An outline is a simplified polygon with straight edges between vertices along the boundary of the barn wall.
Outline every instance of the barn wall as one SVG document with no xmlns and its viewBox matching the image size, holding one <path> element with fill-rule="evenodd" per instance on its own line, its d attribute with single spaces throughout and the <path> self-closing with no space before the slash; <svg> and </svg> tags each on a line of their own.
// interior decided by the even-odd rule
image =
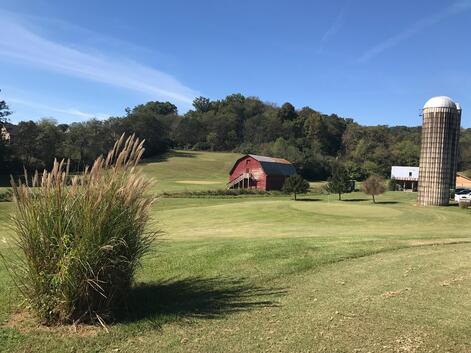
<svg viewBox="0 0 471 353">
<path fill-rule="evenodd" d="M 458 175 L 456 177 L 456 188 L 471 188 L 471 180 L 462 176 Z"/>
<path fill-rule="evenodd" d="M 266 190 L 266 176 L 262 168 L 260 163 L 256 160 L 250 157 L 247 157 L 240 160 L 237 164 L 229 178 L 229 182 L 236 178 L 240 175 L 247 172 L 251 173 L 257 181 L 257 185 L 255 187 L 258 189 Z"/>
<path fill-rule="evenodd" d="M 266 190 L 281 190 L 283 186 L 284 182 L 286 178 L 285 176 L 267 176 L 267 185 Z"/>
</svg>

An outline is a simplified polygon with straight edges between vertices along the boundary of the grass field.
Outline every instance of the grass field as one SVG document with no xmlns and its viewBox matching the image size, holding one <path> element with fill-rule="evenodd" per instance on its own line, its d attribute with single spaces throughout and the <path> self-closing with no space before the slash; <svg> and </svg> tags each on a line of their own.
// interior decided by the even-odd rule
<svg viewBox="0 0 471 353">
<path fill-rule="evenodd" d="M 296 202 L 287 197 L 196 198 L 162 198 L 153 209 L 154 225 L 164 232 L 146 257 L 122 320 L 109 326 L 109 333 L 100 328 L 86 327 L 45 328 L 37 326 L 24 312 L 5 270 L 0 270 L 0 352 L 471 352 L 469 315 L 471 311 L 471 211 L 456 207 L 420 208 L 415 206 L 415 194 L 395 192 L 380 196 L 375 206 L 362 192 L 345 195 L 345 201 L 337 201 L 335 196 L 309 194 Z M 238 155 L 218 153 L 187 153 L 177 152 L 164 161 L 146 164 L 143 169 L 158 180 L 153 192 L 217 188 L 225 185 L 227 170 Z M 11 254 L 11 234 L 8 229 L 8 215 L 13 209 L 12 203 L 0 203 L 0 248 L 3 254 Z M 222 169 L 205 172 L 204 165 Z"/>
<path fill-rule="evenodd" d="M 153 161 L 146 161 L 143 170 L 157 181 L 153 190 L 155 193 L 167 192 L 205 190 L 224 189 L 227 182 L 228 182 L 229 170 L 240 155 L 232 153 L 212 152 L 178 151 L 172 151 L 165 158 Z"/>
</svg>

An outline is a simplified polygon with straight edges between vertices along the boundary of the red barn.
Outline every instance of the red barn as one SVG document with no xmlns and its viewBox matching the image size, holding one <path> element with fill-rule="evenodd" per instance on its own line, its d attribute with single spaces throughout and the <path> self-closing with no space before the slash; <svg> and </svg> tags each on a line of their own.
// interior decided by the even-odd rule
<svg viewBox="0 0 471 353">
<path fill-rule="evenodd" d="M 294 166 L 290 162 L 285 159 L 254 155 L 245 155 L 236 161 L 230 172 L 228 187 L 233 189 L 242 188 L 251 188 L 265 190 L 279 190 L 283 187 L 284 182 L 287 177 L 296 173 Z"/>
</svg>

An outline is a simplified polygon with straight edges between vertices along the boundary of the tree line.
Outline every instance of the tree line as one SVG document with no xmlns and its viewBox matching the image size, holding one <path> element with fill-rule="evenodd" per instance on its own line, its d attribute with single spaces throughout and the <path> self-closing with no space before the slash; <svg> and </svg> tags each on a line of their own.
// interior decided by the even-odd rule
<svg viewBox="0 0 471 353">
<path fill-rule="evenodd" d="M 69 158 L 73 169 L 79 170 L 90 164 L 96 157 L 110 149 L 116 139 L 124 133 L 133 134 L 146 141 L 144 158 L 152 158 L 163 154 L 170 149 L 181 149 L 240 152 L 274 156 L 289 159 L 296 167 L 300 175 L 311 180 L 324 180 L 331 175 L 332 167 L 335 163 L 342 162 L 352 179 L 362 180 L 371 175 L 389 176 L 391 165 L 419 165 L 421 128 L 401 126 L 363 126 L 349 118 L 344 118 L 334 114 L 326 115 L 307 106 L 297 110 L 290 102 L 279 106 L 265 102 L 255 97 L 246 97 L 240 94 L 232 94 L 218 101 L 198 96 L 193 103 L 193 108 L 183 115 L 179 114 L 176 106 L 170 102 L 153 101 L 125 110 L 123 116 L 111 117 L 105 120 L 92 119 L 87 121 L 61 125 L 51 118 L 44 118 L 38 121 L 23 121 L 14 126 L 7 122 L 10 111 L 6 102 L 0 100 L 0 120 L 12 133 L 11 140 L 0 143 L 0 174 L 16 173 L 25 169 L 30 170 L 47 168 L 52 165 L 54 158 Z M 460 143 L 459 170 L 471 169 L 471 129 L 462 129 Z"/>
</svg>

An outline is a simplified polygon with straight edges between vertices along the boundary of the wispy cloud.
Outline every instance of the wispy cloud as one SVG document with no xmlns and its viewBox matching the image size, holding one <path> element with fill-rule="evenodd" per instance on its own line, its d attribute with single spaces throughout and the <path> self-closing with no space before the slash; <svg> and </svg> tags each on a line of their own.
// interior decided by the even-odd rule
<svg viewBox="0 0 471 353">
<path fill-rule="evenodd" d="M 345 0 L 344 4 L 343 5 L 340 9 L 337 15 L 331 25 L 325 33 L 321 39 L 321 41 L 323 44 L 327 43 L 330 39 L 340 31 L 344 25 L 345 21 L 345 17 L 349 6 L 351 2 L 351 0 Z"/>
<path fill-rule="evenodd" d="M 0 55 L 3 60 L 20 61 L 26 64 L 67 75 L 95 81 L 122 88 L 142 93 L 153 99 L 169 99 L 187 105 L 191 104 L 194 97 L 198 95 L 196 91 L 184 85 L 171 75 L 150 67 L 125 58 L 119 58 L 115 56 L 108 56 L 95 50 L 80 49 L 51 40 L 37 33 L 26 26 L 16 16 L 1 16 L 7 20 L 2 21 L 2 39 L 0 43 Z"/>
<path fill-rule="evenodd" d="M 112 115 L 111 114 L 99 113 L 92 113 L 84 112 L 78 109 L 74 108 L 69 108 L 55 107 L 48 105 L 38 103 L 27 100 L 16 98 L 11 97 L 7 99 L 11 109 L 14 110 L 16 105 L 24 106 L 35 109 L 40 113 L 46 116 L 51 113 L 58 113 L 86 119 L 94 118 L 101 119 L 105 119 Z"/>
<path fill-rule="evenodd" d="M 436 24 L 449 17 L 471 9 L 471 0 L 463 0 L 454 3 L 445 10 L 427 17 L 420 19 L 410 27 L 376 45 L 366 51 L 359 57 L 358 62 L 365 63 L 383 52 L 397 45 L 418 33 Z"/>
</svg>

